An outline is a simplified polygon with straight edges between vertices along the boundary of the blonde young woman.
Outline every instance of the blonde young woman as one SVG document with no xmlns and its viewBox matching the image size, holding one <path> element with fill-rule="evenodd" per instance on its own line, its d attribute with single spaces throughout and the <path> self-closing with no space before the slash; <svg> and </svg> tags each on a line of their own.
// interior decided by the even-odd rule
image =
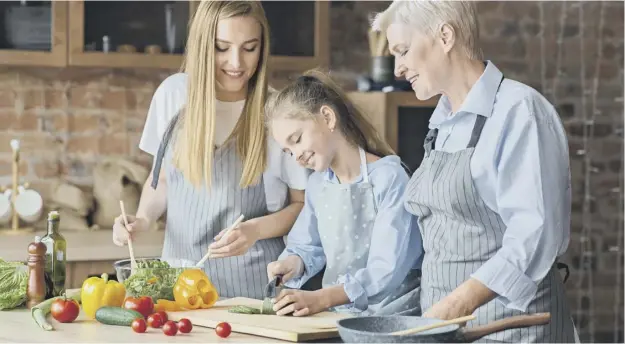
<svg viewBox="0 0 625 344">
<path fill-rule="evenodd" d="M 112 238 L 117 245 L 124 245 L 133 232 L 146 229 L 166 211 L 167 221 L 162 258 L 175 266 L 188 266 L 197 263 L 211 249 L 211 257 L 203 266 L 222 298 L 240 296 L 263 299 L 263 289 L 267 282 L 266 265 L 277 258 L 284 248 L 283 236 L 288 233 L 302 207 L 308 172 L 294 163 L 265 134 L 263 108 L 267 92 L 267 60 L 269 56 L 269 31 L 266 17 L 260 3 L 255 1 L 203 1 L 199 6 L 190 27 L 183 73 L 170 76 L 156 90 L 147 118 L 139 148 L 156 157 L 152 175 L 146 182 L 136 216 L 131 216 L 128 228 L 124 226 L 121 217 L 117 217 Z M 224 236 L 223 231 L 233 224 L 241 214 L 246 220 Z"/>
<path fill-rule="evenodd" d="M 430 131 L 424 143 L 426 153 L 420 166 L 414 173 L 406 188 L 405 208 L 418 217 L 425 250 L 421 296 L 421 304 L 425 316 L 447 319 L 473 314 L 478 318 L 467 326 L 481 325 L 515 315 L 550 312 L 551 320 L 548 325 L 506 330 L 487 336 L 485 342 L 573 342 L 576 338 L 563 280 L 558 271 L 558 259 L 567 249 L 570 227 L 570 180 L 568 148 L 566 134 L 556 110 L 544 97 L 531 87 L 505 77 L 492 61 L 484 61 L 479 44 L 479 26 L 474 2 L 461 1 L 393 1 L 388 9 L 376 18 L 373 26 L 386 32 L 390 49 L 395 58 L 395 74 L 407 78 L 418 99 L 425 100 L 439 94 L 441 98 L 430 119 Z"/>
</svg>

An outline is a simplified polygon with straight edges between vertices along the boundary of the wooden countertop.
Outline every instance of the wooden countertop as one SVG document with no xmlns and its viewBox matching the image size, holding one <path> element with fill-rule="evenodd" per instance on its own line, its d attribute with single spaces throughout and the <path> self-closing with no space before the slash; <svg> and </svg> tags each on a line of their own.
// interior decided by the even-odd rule
<svg viewBox="0 0 625 344">
<path fill-rule="evenodd" d="M 67 259 L 69 262 L 80 261 L 102 261 L 124 259 L 129 257 L 128 247 L 118 247 L 112 241 L 112 230 L 98 230 L 96 231 L 76 231 L 72 232 L 68 231 L 60 233 L 65 237 L 67 244 Z M 10 261 L 25 261 L 28 256 L 27 248 L 29 243 L 33 242 L 36 235 L 42 236 L 45 235 L 45 231 L 34 231 L 15 234 L 0 234 L 0 258 Z M 164 230 L 137 233 L 133 246 L 134 252 L 136 257 L 160 257 L 164 239 Z"/>
<path fill-rule="evenodd" d="M 178 334 L 174 337 L 166 336 L 161 329 L 150 328 L 144 333 L 135 333 L 130 327 L 105 325 L 93 320 L 85 319 L 82 310 L 77 320 L 73 323 L 61 324 L 48 315 L 48 320 L 55 330 L 51 331 L 46 331 L 40 328 L 33 320 L 28 309 L 19 309 L 8 311 L 0 311 L 0 342 L 59 343 L 140 343 L 144 342 L 148 343 L 165 342 L 192 343 L 289 343 L 282 341 L 263 337 L 241 334 L 233 332 L 228 338 L 219 338 L 213 329 L 195 326 L 190 334 Z"/>
</svg>

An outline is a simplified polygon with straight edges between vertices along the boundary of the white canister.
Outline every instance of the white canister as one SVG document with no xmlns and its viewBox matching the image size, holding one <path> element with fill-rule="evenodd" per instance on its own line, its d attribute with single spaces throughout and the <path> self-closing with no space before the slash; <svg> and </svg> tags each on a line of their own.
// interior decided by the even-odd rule
<svg viewBox="0 0 625 344">
<path fill-rule="evenodd" d="M 0 195 L 0 225 L 5 225 L 10 222 L 12 210 L 10 199 L 8 195 L 9 194 L 3 193 L 1 194 Z"/>
<path fill-rule="evenodd" d="M 40 218 L 43 208 L 43 200 L 40 194 L 36 191 L 32 189 L 25 189 L 20 186 L 20 192 L 16 198 L 14 207 L 20 218 L 24 221 L 28 223 L 32 223 L 36 222 Z"/>
</svg>

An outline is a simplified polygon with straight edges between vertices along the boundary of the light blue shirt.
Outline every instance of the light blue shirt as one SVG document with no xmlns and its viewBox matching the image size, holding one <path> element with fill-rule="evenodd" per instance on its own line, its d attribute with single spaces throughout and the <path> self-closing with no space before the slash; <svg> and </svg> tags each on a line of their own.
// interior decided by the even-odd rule
<svg viewBox="0 0 625 344">
<path fill-rule="evenodd" d="M 372 231 L 367 266 L 352 275 L 348 274 L 340 277 L 336 284 L 342 284 L 351 304 L 336 308 L 356 312 L 365 311 L 369 305 L 377 304 L 401 285 L 411 269 L 420 268 L 423 255 L 422 242 L 416 218 L 403 208 L 403 196 L 409 177 L 402 167 L 398 156 L 388 156 L 367 164 L 369 180 L 373 187 L 374 201 L 378 210 Z M 302 276 L 285 282 L 288 288 L 300 288 L 308 280 L 322 270 L 326 263 L 326 259 L 319 235 L 315 209 L 323 183 L 327 181 L 338 184 L 338 179 L 329 168 L 326 172 L 313 172 L 309 178 L 305 198 L 305 204 L 287 238 L 287 246 L 279 258 L 283 259 L 290 255 L 299 255 L 304 263 L 305 270 Z M 361 174 L 354 183 L 361 183 L 363 179 Z M 364 245 L 364 242 L 353 242 L 357 245 Z"/>
<path fill-rule="evenodd" d="M 565 130 L 555 109 L 543 96 L 529 86 L 506 78 L 497 92 L 502 74 L 493 63 L 488 62 L 485 71 L 473 87 L 459 110 L 452 115 L 448 98 L 442 96 L 430 120 L 430 128 L 440 129 L 435 144 L 435 150 L 450 152 L 465 149 L 470 138 L 477 113 L 488 117 L 470 163 L 474 185 L 488 207 L 499 214 L 507 228 L 503 237 L 503 244 L 497 253 L 471 276 L 498 294 L 498 299 L 507 307 L 524 311 L 536 294 L 537 286 L 552 267 L 557 257 L 564 253 L 568 246 L 570 231 L 571 187 L 568 146 Z"/>
</svg>

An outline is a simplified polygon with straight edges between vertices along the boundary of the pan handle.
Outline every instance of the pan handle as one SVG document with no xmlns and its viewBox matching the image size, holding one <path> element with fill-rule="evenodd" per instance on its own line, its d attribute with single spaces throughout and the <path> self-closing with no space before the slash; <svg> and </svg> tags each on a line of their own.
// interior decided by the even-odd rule
<svg viewBox="0 0 625 344">
<path fill-rule="evenodd" d="M 550 321 L 550 313 L 536 313 L 538 314 L 514 316 L 491 322 L 487 324 L 470 328 L 464 328 L 460 330 L 464 341 L 471 342 L 490 334 L 513 328 L 520 328 L 541 325 L 547 325 Z"/>
</svg>

